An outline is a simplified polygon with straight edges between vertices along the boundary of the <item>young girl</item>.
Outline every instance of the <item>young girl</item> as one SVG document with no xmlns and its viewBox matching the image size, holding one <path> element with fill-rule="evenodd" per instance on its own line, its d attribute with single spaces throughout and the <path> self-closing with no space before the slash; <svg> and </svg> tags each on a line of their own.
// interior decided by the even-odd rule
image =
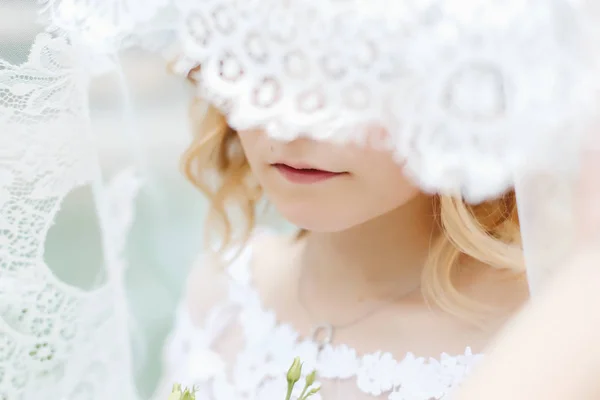
<svg viewBox="0 0 600 400">
<path fill-rule="evenodd" d="M 260 130 L 235 132 L 214 107 L 204 114 L 199 100 L 193 116 L 202 118 L 196 126 L 197 135 L 184 157 L 185 174 L 211 200 L 206 232 L 210 243 L 220 242 L 219 250 L 206 252 L 191 273 L 175 327 L 165 351 L 165 377 L 158 396 L 165 396 L 173 382 L 197 386 L 199 399 L 281 399 L 286 391 L 285 373 L 295 355 L 303 360 L 305 374 L 316 368 L 322 388 L 315 398 L 420 400 L 447 399 L 475 363 L 491 338 L 528 296 L 520 247 L 515 193 L 473 207 L 456 198 L 426 195 L 410 183 L 389 152 L 349 144 L 339 145 L 302 138 L 287 142 L 273 140 Z M 265 197 L 282 216 L 300 229 L 294 235 L 280 235 L 257 227 L 257 203 Z"/>
</svg>

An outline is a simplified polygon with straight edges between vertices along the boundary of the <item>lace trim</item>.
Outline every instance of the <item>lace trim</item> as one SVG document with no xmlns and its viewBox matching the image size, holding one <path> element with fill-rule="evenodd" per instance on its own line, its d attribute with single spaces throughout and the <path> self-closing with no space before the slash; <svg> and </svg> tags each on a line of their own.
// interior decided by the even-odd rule
<svg viewBox="0 0 600 400">
<path fill-rule="evenodd" d="M 252 1 L 207 0 L 191 5 L 182 12 L 183 21 L 178 32 L 183 54 L 177 69 L 186 74 L 193 67 L 202 66 L 194 73 L 200 96 L 222 110 L 231 126 L 239 130 L 262 128 L 272 137 L 283 141 L 307 135 L 316 140 L 365 143 L 391 150 L 423 190 L 454 195 L 458 192 L 475 202 L 499 195 L 512 186 L 515 175 L 537 168 L 553 168 L 556 160 L 565 158 L 581 133 L 576 121 L 589 121 L 595 114 L 598 61 L 593 49 L 598 36 L 591 27 L 598 24 L 581 5 L 549 5 L 545 0 L 475 1 L 467 8 L 459 1 L 396 2 L 370 1 L 368 13 L 362 1 L 298 0 L 262 0 Z M 560 146 L 565 124 L 569 126 L 569 147 Z"/>
<path fill-rule="evenodd" d="M 392 151 L 407 172 L 424 190 L 453 195 L 460 193 L 475 202 L 499 196 L 515 184 L 515 177 L 538 169 L 554 171 L 558 160 L 575 157 L 579 142 L 597 115 L 600 58 L 595 50 L 599 41 L 598 12 L 584 2 L 533 0 L 472 0 L 466 8 L 461 0 L 402 1 L 365 0 L 147 0 L 40 0 L 53 29 L 83 44 L 80 58 L 87 58 L 88 71 L 99 73 L 118 66 L 110 56 L 125 48 L 140 46 L 158 52 L 174 48 L 181 56 L 174 69 L 186 75 L 197 66 L 202 66 L 196 74 L 200 96 L 222 110 L 231 126 L 239 130 L 262 128 L 275 139 L 286 140 L 308 135 L 316 140 L 367 143 Z"/>
<path fill-rule="evenodd" d="M 421 357 L 409 353 L 401 360 L 396 360 L 391 353 L 381 351 L 359 355 L 356 350 L 346 345 L 327 346 L 319 353 L 317 343 L 300 335 L 291 325 L 277 321 L 275 312 L 264 307 L 257 291 L 252 285 L 251 260 L 252 252 L 249 245 L 227 270 L 231 279 L 228 293 L 230 302 L 239 312 L 237 317 L 242 329 L 245 342 L 244 348 L 237 356 L 231 377 L 227 377 L 223 360 L 209 348 L 213 341 L 206 338 L 216 338 L 226 326 L 221 324 L 217 330 L 214 323 L 220 310 L 210 316 L 204 329 L 195 328 L 184 310 L 181 315 L 188 331 L 195 333 L 186 335 L 192 348 L 187 353 L 190 368 L 184 373 L 196 381 L 209 382 L 214 399 L 246 398 L 273 399 L 285 392 L 284 374 L 294 356 L 301 357 L 305 365 L 305 373 L 317 368 L 322 379 L 355 380 L 357 388 L 363 393 L 373 396 L 388 394 L 390 400 L 426 400 L 447 398 L 448 394 L 462 381 L 482 355 L 473 353 L 468 346 L 461 355 L 442 354 L 438 359 Z"/>
</svg>

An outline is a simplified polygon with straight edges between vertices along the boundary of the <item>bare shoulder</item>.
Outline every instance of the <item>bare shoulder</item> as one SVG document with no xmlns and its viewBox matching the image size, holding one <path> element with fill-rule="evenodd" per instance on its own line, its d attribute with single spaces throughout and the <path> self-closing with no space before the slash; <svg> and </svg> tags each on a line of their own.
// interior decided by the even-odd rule
<svg viewBox="0 0 600 400">
<path fill-rule="evenodd" d="M 204 320 L 207 314 L 212 308 L 226 300 L 228 295 L 228 287 L 230 279 L 226 271 L 228 266 L 226 258 L 218 254 L 207 253 L 201 256 L 192 268 L 188 276 L 185 291 L 185 301 L 195 322 L 199 323 Z M 262 232 L 253 236 L 246 245 L 251 247 L 251 255 L 250 266 L 253 284 L 261 292 L 269 292 L 271 287 L 279 285 L 285 276 L 285 266 L 289 264 L 295 244 L 293 237 L 272 232 Z"/>
<path fill-rule="evenodd" d="M 227 278 L 225 270 L 226 267 L 222 260 L 216 255 L 207 253 L 200 256 L 194 264 L 191 269 L 186 282 L 184 291 L 185 301 L 193 321 L 198 324 L 202 322 L 211 308 L 224 301 L 227 294 Z"/>
</svg>

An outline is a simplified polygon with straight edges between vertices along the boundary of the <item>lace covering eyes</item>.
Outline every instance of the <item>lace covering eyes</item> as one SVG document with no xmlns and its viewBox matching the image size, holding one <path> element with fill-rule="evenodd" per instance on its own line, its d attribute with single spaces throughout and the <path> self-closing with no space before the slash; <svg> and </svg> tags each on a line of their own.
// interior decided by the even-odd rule
<svg viewBox="0 0 600 400">
<path fill-rule="evenodd" d="M 234 129 L 264 129 L 275 138 L 289 140 L 308 133 L 313 139 L 369 144 L 373 129 L 387 131 L 385 146 L 425 190 L 454 194 L 459 193 L 476 202 L 503 193 L 526 168 L 543 168 L 566 156 L 564 146 L 552 145 L 558 135 L 570 135 L 576 143 L 580 133 L 572 129 L 565 133 L 565 126 L 592 118 L 596 111 L 599 81 L 597 41 L 600 17 L 578 0 L 560 0 L 552 3 L 542 0 L 470 0 L 467 8 L 462 0 L 395 1 L 333 0 L 154 0 L 142 3 L 134 0 L 112 0 L 100 3 L 81 0 L 48 2 L 57 27 L 70 34 L 103 39 L 103 47 L 97 44 L 89 49 L 97 52 L 148 42 L 143 39 L 160 32 L 181 50 L 176 69 L 185 74 L 198 65 L 199 95 L 223 110 Z"/>
</svg>

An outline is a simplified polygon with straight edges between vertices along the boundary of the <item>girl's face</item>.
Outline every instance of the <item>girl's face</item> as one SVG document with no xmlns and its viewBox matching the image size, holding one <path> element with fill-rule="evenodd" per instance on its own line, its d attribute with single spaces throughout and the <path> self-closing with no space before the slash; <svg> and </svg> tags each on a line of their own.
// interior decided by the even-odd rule
<svg viewBox="0 0 600 400">
<path fill-rule="evenodd" d="M 333 232 L 345 230 L 387 213 L 405 204 L 419 194 L 419 190 L 406 179 L 400 165 L 394 161 L 390 153 L 352 144 L 340 145 L 306 139 L 299 139 L 289 142 L 282 142 L 271 139 L 263 131 L 244 131 L 239 134 L 244 151 L 254 175 L 264 190 L 269 200 L 288 221 L 301 228 L 319 232 Z"/>
</svg>

